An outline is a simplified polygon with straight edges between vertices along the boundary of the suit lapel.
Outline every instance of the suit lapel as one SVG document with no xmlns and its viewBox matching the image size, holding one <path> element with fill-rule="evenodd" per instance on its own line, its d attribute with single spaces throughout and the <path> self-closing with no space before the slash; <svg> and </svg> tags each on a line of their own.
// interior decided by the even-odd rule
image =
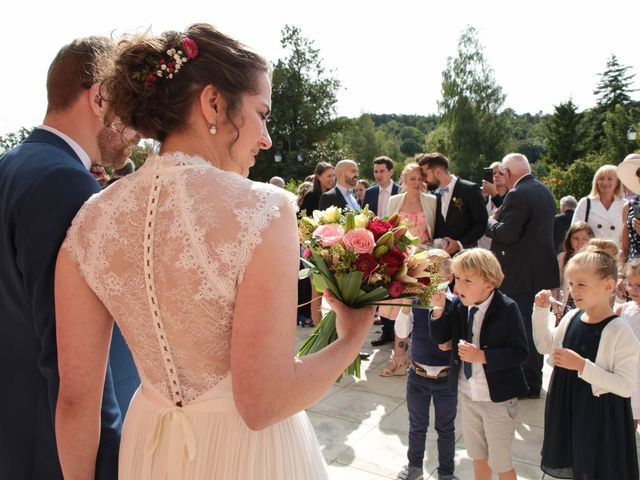
<svg viewBox="0 0 640 480">
<path fill-rule="evenodd" d="M 342 208 L 347 207 L 348 205 L 346 200 L 339 189 L 338 189 L 336 185 L 335 190 L 337 198 L 343 204 L 339 207 Z"/>
<path fill-rule="evenodd" d="M 440 238 L 444 236 L 442 232 L 444 231 L 445 223 L 444 217 L 442 215 L 442 205 L 441 194 L 438 193 L 435 195 L 437 200 L 436 205 L 435 219 L 434 230 L 434 238 Z"/>
<path fill-rule="evenodd" d="M 480 336 L 479 341 L 481 346 L 483 343 L 483 333 L 485 330 L 485 325 L 489 324 L 495 317 L 493 313 L 503 302 L 502 296 L 500 292 L 496 289 L 494 291 L 492 300 L 489 305 L 485 313 L 480 332 Z"/>
<path fill-rule="evenodd" d="M 427 229 L 430 239 L 434 238 L 434 233 L 435 228 L 431 229 L 430 225 L 435 225 L 435 219 L 430 217 L 433 213 L 429 207 L 426 194 L 420 193 L 420 201 L 423 213 L 425 217 L 425 221 Z"/>
<path fill-rule="evenodd" d="M 377 215 L 378 213 L 378 205 L 380 189 L 380 186 L 376 184 L 374 194 L 372 211 Z"/>
<path fill-rule="evenodd" d="M 457 306 L 459 314 L 461 325 L 460 324 L 462 334 L 464 339 L 469 338 L 467 326 L 468 326 L 468 308 L 460 301 Z"/>
<path fill-rule="evenodd" d="M 451 196 L 449 204 L 449 207 L 447 211 L 447 215 L 444 219 L 446 223 L 449 219 L 452 211 L 458 208 L 455 205 L 454 199 L 459 199 L 460 197 L 460 180 L 459 177 L 455 183 Z M 454 214 L 455 218 L 456 214 Z"/>
</svg>

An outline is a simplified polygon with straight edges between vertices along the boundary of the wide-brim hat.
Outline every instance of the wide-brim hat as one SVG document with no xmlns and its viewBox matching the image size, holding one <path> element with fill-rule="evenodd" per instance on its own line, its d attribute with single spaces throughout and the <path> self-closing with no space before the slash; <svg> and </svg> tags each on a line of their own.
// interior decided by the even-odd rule
<svg viewBox="0 0 640 480">
<path fill-rule="evenodd" d="M 635 193 L 640 194 L 640 170 L 640 154 L 630 154 L 616 167 L 616 172 L 618 177 L 625 187 Z"/>
</svg>

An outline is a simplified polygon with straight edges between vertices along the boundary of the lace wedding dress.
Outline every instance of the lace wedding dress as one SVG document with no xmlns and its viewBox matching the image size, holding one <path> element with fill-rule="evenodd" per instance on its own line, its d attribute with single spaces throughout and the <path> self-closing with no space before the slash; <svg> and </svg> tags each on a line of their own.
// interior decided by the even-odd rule
<svg viewBox="0 0 640 480">
<path fill-rule="evenodd" d="M 125 422 L 120 452 L 119 479 L 124 480 L 169 479 L 241 479 L 306 480 L 327 478 L 326 468 L 311 424 L 304 411 L 258 432 L 249 430 L 235 408 L 231 387 L 230 356 L 232 320 L 238 286 L 255 247 L 260 243 L 262 234 L 289 199 L 286 192 L 215 168 L 201 158 L 174 153 L 150 157 L 141 169 L 91 198 L 75 217 L 64 244 L 81 269 L 83 277 L 116 320 L 130 348 L 143 383 L 132 400 Z"/>
</svg>

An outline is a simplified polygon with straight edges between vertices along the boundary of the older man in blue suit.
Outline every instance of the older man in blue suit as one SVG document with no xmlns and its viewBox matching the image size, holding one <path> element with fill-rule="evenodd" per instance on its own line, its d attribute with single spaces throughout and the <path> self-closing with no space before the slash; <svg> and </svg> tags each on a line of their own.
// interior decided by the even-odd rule
<svg viewBox="0 0 640 480">
<path fill-rule="evenodd" d="M 116 131 L 104 125 L 102 99 L 95 69 L 96 59 L 113 48 L 111 41 L 104 38 L 90 37 L 77 40 L 62 48 L 50 66 L 47 79 L 48 109 L 43 123 L 21 144 L 0 158 L 0 313 L 0 382 L 3 392 L 0 398 L 0 477 L 10 479 L 63 479 L 54 438 L 54 423 L 59 381 L 57 359 L 54 295 L 54 269 L 58 251 L 73 217 L 89 196 L 99 191 L 99 185 L 89 172 L 91 161 L 119 167 L 130 152 L 130 142 L 137 142 L 136 134 Z M 110 370 L 106 374 L 101 420 L 101 434 L 95 477 L 99 479 L 116 479 L 121 423 L 120 411 L 115 398 Z"/>
</svg>

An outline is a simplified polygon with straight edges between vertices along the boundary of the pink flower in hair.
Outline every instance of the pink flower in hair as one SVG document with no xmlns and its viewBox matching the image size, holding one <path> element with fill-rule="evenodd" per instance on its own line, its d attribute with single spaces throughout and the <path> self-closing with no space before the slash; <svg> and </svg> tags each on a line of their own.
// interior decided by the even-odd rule
<svg viewBox="0 0 640 480">
<path fill-rule="evenodd" d="M 199 52 L 198 47 L 195 41 L 188 37 L 183 38 L 183 46 L 187 59 L 192 60 L 197 58 Z"/>
</svg>

